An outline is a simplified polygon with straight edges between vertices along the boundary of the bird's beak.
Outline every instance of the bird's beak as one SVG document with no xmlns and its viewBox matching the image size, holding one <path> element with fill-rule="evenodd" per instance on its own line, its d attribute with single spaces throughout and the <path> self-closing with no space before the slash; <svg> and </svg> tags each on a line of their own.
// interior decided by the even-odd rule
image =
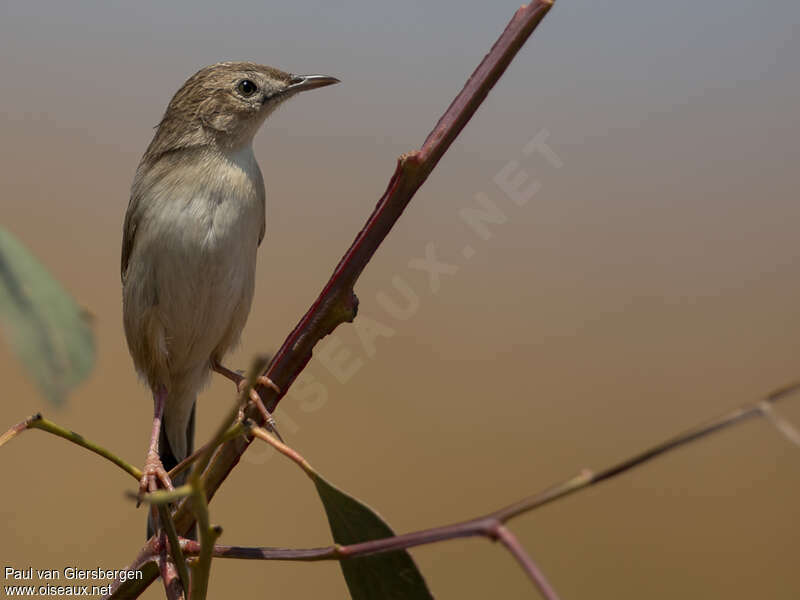
<svg viewBox="0 0 800 600">
<path fill-rule="evenodd" d="M 296 75 L 291 78 L 289 86 L 284 91 L 288 93 L 294 93 L 313 89 L 330 85 L 341 82 L 337 78 L 325 75 Z"/>
</svg>

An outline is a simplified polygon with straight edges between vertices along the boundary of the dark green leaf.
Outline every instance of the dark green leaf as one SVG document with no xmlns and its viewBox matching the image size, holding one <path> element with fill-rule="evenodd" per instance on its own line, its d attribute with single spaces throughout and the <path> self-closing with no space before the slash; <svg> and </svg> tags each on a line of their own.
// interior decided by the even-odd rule
<svg viewBox="0 0 800 600">
<path fill-rule="evenodd" d="M 94 345 L 93 336 L 85 314 L 60 284 L 34 256 L 8 232 L 0 228 L 0 326 L 11 346 L 48 399 L 57 404 L 63 401 L 70 390 L 87 376 L 94 362 Z"/>
<path fill-rule="evenodd" d="M 399 550 L 369 556 L 350 558 L 339 561 L 352 598 L 356 600 L 432 600 L 432 596 L 419 570 L 407 550 Z M 369 507 L 333 486 L 314 472 L 312 477 L 324 506 L 335 542 L 342 545 L 346 545 L 394 536 L 392 529 Z"/>
</svg>

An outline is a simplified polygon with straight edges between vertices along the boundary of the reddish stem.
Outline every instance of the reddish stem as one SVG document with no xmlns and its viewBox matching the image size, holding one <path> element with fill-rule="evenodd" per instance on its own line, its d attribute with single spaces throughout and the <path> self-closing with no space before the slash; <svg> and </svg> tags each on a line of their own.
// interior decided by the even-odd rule
<svg viewBox="0 0 800 600">
<path fill-rule="evenodd" d="M 495 531 L 497 538 L 509 551 L 519 563 L 523 569 L 537 587 L 542 595 L 547 600 L 558 600 L 559 598 L 555 590 L 550 584 L 544 574 L 529 555 L 513 533 L 503 525 L 499 525 Z"/>
<path fill-rule="evenodd" d="M 341 560 L 354 557 L 382 553 L 460 537 L 482 536 L 499 541 L 505 546 L 538 588 L 545 600 L 559 600 L 558 595 L 545 576 L 519 542 L 515 535 L 496 518 L 490 516 L 448 526 L 397 536 L 344 546 L 337 545 L 319 548 L 303 549 L 295 549 L 264 547 L 250 547 L 215 545 L 213 549 L 213 556 L 223 558 L 262 560 L 283 560 L 304 561 Z M 188 555 L 199 555 L 201 547 L 197 541 L 186 540 L 182 542 L 183 551 Z"/>
<path fill-rule="evenodd" d="M 265 372 L 283 390 L 281 395 L 259 388 L 268 410 L 273 411 L 292 383 L 310 360 L 314 345 L 341 323 L 355 319 L 358 303 L 353 287 L 359 276 L 419 188 L 502 75 L 516 54 L 551 7 L 553 2 L 537 0 L 518 9 L 504 31 L 476 69 L 424 142 L 420 150 L 401 156 L 388 186 L 365 225 L 339 263 L 319 296 L 287 338 Z"/>
<path fill-rule="evenodd" d="M 353 287 L 360 274 L 402 213 L 412 197 L 505 70 L 512 59 L 552 6 L 552 0 L 536 0 L 517 10 L 506 28 L 426 139 L 421 150 L 401 156 L 386 190 L 362 229 L 335 269 L 333 274 L 316 300 L 287 338 L 264 373 L 283 391 L 280 395 L 273 390 L 259 385 L 258 392 L 267 408 L 272 411 L 311 358 L 314 346 L 340 324 L 354 320 L 359 302 L 353 291 Z M 209 500 L 238 462 L 249 443 L 236 439 L 222 445 L 204 477 Z M 193 519 L 186 507 L 175 518 L 178 531 L 188 531 Z M 250 408 L 246 415 L 259 424 L 264 424 L 263 415 Z"/>
</svg>

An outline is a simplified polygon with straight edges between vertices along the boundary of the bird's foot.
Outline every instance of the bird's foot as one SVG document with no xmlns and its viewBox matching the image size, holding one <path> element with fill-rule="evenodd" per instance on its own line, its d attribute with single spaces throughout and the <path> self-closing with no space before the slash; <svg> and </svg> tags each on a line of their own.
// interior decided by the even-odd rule
<svg viewBox="0 0 800 600">
<path fill-rule="evenodd" d="M 139 485 L 139 497 L 143 496 L 146 492 L 153 492 L 157 490 L 159 482 L 163 488 L 170 491 L 174 489 L 170 478 L 167 472 L 164 468 L 160 458 L 155 450 L 150 450 L 147 455 Z"/>
<path fill-rule="evenodd" d="M 277 437 L 281 441 L 283 441 L 277 429 L 276 423 L 273 417 L 266 408 L 260 396 L 254 387 L 249 390 L 249 399 L 256 407 L 262 415 L 268 427 Z M 256 379 L 256 385 L 268 387 L 280 394 L 280 390 L 276 384 L 264 374 Z M 246 385 L 246 379 L 242 378 L 237 384 L 237 390 L 241 395 Z M 242 412 L 239 417 L 243 417 Z"/>
<path fill-rule="evenodd" d="M 280 388 L 268 377 L 263 374 L 256 379 L 254 388 L 259 385 L 273 389 L 276 393 L 280 394 L 281 392 Z M 237 389 L 240 395 L 246 386 L 246 378 L 242 377 L 237 383 Z M 251 400 L 253 392 L 257 395 L 254 389 L 251 389 Z"/>
<path fill-rule="evenodd" d="M 213 370 L 234 382 L 240 394 L 244 389 L 246 381 L 246 377 L 241 372 L 232 370 L 226 367 L 216 360 L 212 360 L 211 366 Z M 256 380 L 255 384 L 264 386 L 273 389 L 276 393 L 280 394 L 281 392 L 280 388 L 268 377 L 264 375 L 260 375 Z"/>
<path fill-rule="evenodd" d="M 270 388 L 280 395 L 281 390 L 270 378 L 265 375 L 261 375 L 256 379 L 254 387 L 249 390 L 249 399 L 256 407 L 262 415 L 266 424 L 273 433 L 277 436 L 280 441 L 283 441 L 277 430 L 275 420 L 266 408 L 262 400 L 255 387 L 259 385 Z M 212 359 L 211 365 L 212 369 L 234 382 L 236 384 L 238 393 L 241 395 L 245 388 L 247 383 L 246 377 L 240 373 L 227 368 L 217 361 Z M 240 410 L 239 417 L 240 421 L 244 419 L 244 411 Z"/>
</svg>

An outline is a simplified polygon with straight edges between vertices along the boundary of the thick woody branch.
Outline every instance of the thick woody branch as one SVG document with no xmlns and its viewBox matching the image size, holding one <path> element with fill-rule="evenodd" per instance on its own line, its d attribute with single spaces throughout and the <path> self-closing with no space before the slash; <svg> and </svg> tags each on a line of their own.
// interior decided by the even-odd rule
<svg viewBox="0 0 800 600">
<path fill-rule="evenodd" d="M 502 75 L 516 54 L 552 6 L 552 1 L 537 0 L 518 9 L 502 34 L 471 76 L 424 142 L 421 149 L 401 156 L 387 188 L 370 217 L 340 262 L 320 295 L 286 340 L 270 364 L 266 373 L 281 388 L 283 395 L 311 358 L 313 348 L 318 341 L 333 331 L 340 323 L 353 321 L 359 303 L 352 289 L 361 273 L 392 228 L 414 195 Z M 274 410 L 281 398 L 274 392 L 259 388 L 269 410 Z"/>
<path fill-rule="evenodd" d="M 265 372 L 283 390 L 281 395 L 268 388 L 258 387 L 259 393 L 271 412 L 310 359 L 316 343 L 335 329 L 340 323 L 352 321 L 356 315 L 358 304 L 353 288 L 359 276 L 419 188 L 504 72 L 513 58 L 552 6 L 552 0 L 537 0 L 518 9 L 506 28 L 426 139 L 420 150 L 401 156 L 385 191 L 366 223 L 339 263 L 317 299 L 287 338 Z M 239 460 L 250 442 L 239 438 L 228 442 L 221 447 L 205 476 L 209 499 Z M 186 509 L 175 516 L 179 531 L 189 529 L 192 517 Z M 260 424 L 264 418 L 253 409 L 246 415 Z"/>
</svg>

